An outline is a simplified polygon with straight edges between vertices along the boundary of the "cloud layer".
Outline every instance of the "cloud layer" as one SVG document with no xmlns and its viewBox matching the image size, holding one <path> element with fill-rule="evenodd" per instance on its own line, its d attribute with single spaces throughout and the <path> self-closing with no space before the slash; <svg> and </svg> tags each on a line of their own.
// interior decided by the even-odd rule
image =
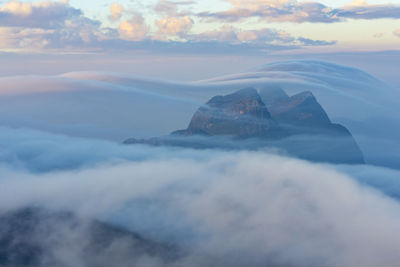
<svg viewBox="0 0 400 267">
<path fill-rule="evenodd" d="M 224 44 L 219 44 L 218 40 L 205 38 L 210 34 L 206 31 L 200 32 L 192 32 L 197 15 L 187 11 L 181 11 L 180 7 L 190 6 L 194 2 L 177 2 L 161 1 L 153 7 L 154 19 L 150 20 L 137 10 L 129 10 L 117 2 L 110 5 L 108 17 L 114 27 L 104 26 L 104 22 L 88 18 L 82 11 L 71 6 L 68 1 L 47 1 L 31 3 L 16 1 L 8 1 L 0 9 L 0 38 L 1 42 L 0 49 L 7 50 L 36 52 L 48 50 L 57 51 L 95 51 L 107 49 L 137 49 L 137 42 L 149 50 L 155 49 L 151 44 L 145 43 L 151 40 L 156 41 L 158 45 L 168 49 L 169 45 L 175 46 L 173 42 L 178 42 L 182 46 L 186 46 L 196 50 L 192 43 L 199 45 L 206 45 L 212 42 L 216 42 L 212 45 L 208 45 L 209 50 L 214 46 L 220 45 L 223 50 Z M 302 39 L 287 39 L 276 48 L 274 46 L 280 39 L 276 39 L 274 34 L 262 35 L 253 34 L 253 38 L 238 38 L 232 42 L 226 40 L 230 45 L 239 47 L 243 43 L 252 47 L 250 49 L 260 51 L 267 48 L 271 50 L 282 49 L 291 49 L 303 46 L 314 46 L 333 45 L 335 42 L 328 41 L 302 42 Z M 260 32 L 266 29 L 255 29 L 251 32 Z M 271 32 L 279 32 L 279 30 L 270 29 Z M 237 32 L 246 32 L 238 28 Z"/>
<path fill-rule="evenodd" d="M 302 2 L 295 0 L 252 0 L 248 1 L 236 0 L 227 1 L 233 6 L 229 9 L 221 12 L 205 12 L 197 14 L 201 17 L 209 18 L 226 21 L 239 21 L 254 17 L 263 20 L 273 22 L 293 22 L 300 23 L 304 22 L 323 23 L 330 23 L 342 21 L 348 18 L 355 19 L 368 19 L 391 18 L 397 19 L 400 18 L 400 6 L 391 4 L 369 4 L 365 1 L 355 1 L 351 4 L 338 8 L 332 8 L 318 2 Z"/>
<path fill-rule="evenodd" d="M 398 202 L 368 187 L 361 185 L 343 171 L 365 177 L 360 170 L 373 175 L 375 179 L 383 175 L 394 178 L 400 174 L 396 171 L 365 166 L 355 166 L 339 171 L 334 166 L 324 166 L 258 152 L 227 153 L 215 151 L 198 151 L 154 148 L 139 146 L 122 147 L 118 145 L 91 140 L 68 138 L 24 130 L 2 128 L 0 143 L 2 154 L 7 152 L 9 156 L 2 159 L 0 184 L 0 213 L 32 205 L 56 211 L 71 211 L 85 218 L 100 219 L 129 229 L 158 242 L 168 241 L 186 250 L 184 256 L 172 262 L 171 266 L 201 266 L 219 264 L 227 266 L 272 265 L 345 267 L 350 266 L 396 266 L 399 260 L 400 239 L 394 233 L 400 230 L 400 206 Z M 53 247 L 48 251 L 58 250 L 58 255 L 69 255 L 67 260 L 79 263 L 86 256 L 71 248 L 81 245 L 79 239 L 71 238 L 69 243 L 73 246 Z M 81 227 L 67 228 L 70 237 L 85 235 Z M 125 266 L 126 257 L 116 259 L 115 266 Z M 59 165 L 64 165 L 70 171 L 60 171 Z M 152 266 L 159 266 L 155 258 Z M 19 142 L 8 142 L 16 138 Z"/>
<path fill-rule="evenodd" d="M 398 91 L 361 70 L 319 61 L 290 61 L 269 64 L 252 71 L 196 82 L 169 82 L 113 73 L 72 73 L 54 77 L 13 77 L 0 79 L 4 89 L 0 90 L 0 122 L 4 125 L 15 127 L 26 127 L 83 137 L 92 137 L 115 140 L 119 142 L 131 137 L 146 138 L 165 135 L 178 129 L 184 129 L 198 107 L 215 95 L 223 95 L 248 87 L 260 88 L 278 85 L 291 95 L 304 91 L 312 91 L 333 121 L 346 126 L 355 137 L 365 155 L 367 162 L 385 166 L 398 167 L 400 146 L 397 140 L 400 130 L 396 123 L 399 115 Z"/>
<path fill-rule="evenodd" d="M 189 49 L 193 52 L 201 52 L 201 50 L 216 51 L 246 52 L 246 50 L 261 53 L 285 49 L 289 50 L 309 46 L 331 46 L 336 44 L 337 40 L 316 40 L 300 35 L 293 36 L 280 29 L 266 28 L 258 23 L 254 24 L 255 19 L 260 22 L 329 23 L 340 22 L 350 19 L 362 19 L 366 20 L 384 18 L 399 19 L 400 7 L 392 4 L 373 5 L 363 1 L 358 1 L 340 8 L 332 8 L 318 2 L 302 2 L 294 0 L 279 1 L 275 0 L 228 1 L 231 6 L 228 10 L 215 12 L 211 9 L 206 11 L 194 12 L 195 1 L 174 2 L 165 0 L 160 0 L 146 12 L 139 9 L 133 10 L 116 2 L 110 4 L 108 19 L 111 24 L 86 17 L 82 10 L 72 7 L 68 1 L 44 1 L 32 3 L 11 0 L 0 6 L 0 49 L 18 51 L 94 51 L 113 49 L 157 50 L 157 46 L 171 52 L 171 48 L 179 46 L 183 48 L 173 50 L 184 52 Z M 248 25 L 256 25 L 249 29 Z M 211 27 L 216 30 L 206 30 Z M 232 47 L 226 49 L 227 44 Z"/>
</svg>

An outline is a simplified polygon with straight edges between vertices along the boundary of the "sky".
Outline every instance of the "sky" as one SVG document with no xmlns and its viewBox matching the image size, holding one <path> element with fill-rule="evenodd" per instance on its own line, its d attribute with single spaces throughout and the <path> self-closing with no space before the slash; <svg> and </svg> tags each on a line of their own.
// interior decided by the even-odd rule
<svg viewBox="0 0 400 267">
<path fill-rule="evenodd" d="M 135 0 L 105 1 L 80 1 L 76 0 L 44 1 L 12 1 L 0 1 L 0 52 L 47 53 L 62 52 L 67 53 L 132 50 L 162 51 L 188 53 L 217 52 L 221 51 L 244 54 L 253 53 L 283 53 L 289 51 L 316 52 L 373 51 L 398 50 L 400 42 L 400 1 L 366 1 L 362 0 L 348 1 L 253 0 L 247 1 L 240 0 L 186 1 L 159 0 L 139 1 Z"/>
</svg>

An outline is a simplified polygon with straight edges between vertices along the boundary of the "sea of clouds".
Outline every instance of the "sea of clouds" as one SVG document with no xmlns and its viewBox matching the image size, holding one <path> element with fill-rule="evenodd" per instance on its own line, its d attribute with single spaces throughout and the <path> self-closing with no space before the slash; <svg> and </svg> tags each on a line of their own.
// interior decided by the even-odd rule
<svg viewBox="0 0 400 267">
<path fill-rule="evenodd" d="M 53 211 L 67 211 L 87 220 L 98 220 L 122 227 L 160 244 L 171 243 L 184 253 L 176 260 L 166 261 L 154 255 L 131 256 L 124 241 L 112 245 L 108 255 L 83 254 L 81 249 L 87 237 L 86 227 L 72 227 L 68 222 L 52 225 L 46 236 L 49 240 L 46 252 L 58 258 L 60 266 L 89 266 L 87 258 L 96 259 L 96 266 L 256 266 L 325 266 L 330 267 L 363 266 L 398 266 L 400 259 L 400 186 L 399 155 L 398 94 L 395 89 L 359 70 L 327 63 L 298 61 L 267 65 L 252 72 L 189 83 L 168 82 L 109 73 L 72 73 L 54 77 L 17 77 L 1 78 L 0 105 L 0 215 L 28 207 L 38 207 Z M 342 165 L 318 164 L 287 157 L 268 151 L 251 151 L 196 150 L 179 148 L 120 144 L 127 137 L 148 137 L 167 134 L 171 131 L 186 127 L 193 112 L 210 97 L 250 86 L 260 87 L 278 84 L 290 94 L 311 89 L 334 122 L 342 123 L 351 130 L 364 153 L 369 165 Z M 57 238 L 66 241 L 56 245 L 52 241 Z"/>
<path fill-rule="evenodd" d="M 400 230 L 399 171 L 380 167 L 317 164 L 263 152 L 232 152 L 154 147 L 137 145 L 126 146 L 107 141 L 76 138 L 23 129 L 1 128 L 0 139 L 1 166 L 0 171 L 0 214 L 28 207 L 39 207 L 56 211 L 68 211 L 88 219 L 95 219 L 123 227 L 161 243 L 172 243 L 184 251 L 184 256 L 168 264 L 174 266 L 262 266 L 269 264 L 277 266 L 395 266 L 400 260 L 400 239 L 396 233 Z M 70 226 L 66 235 L 61 223 L 59 228 L 53 229 L 55 236 L 70 236 L 67 240 L 78 246 L 85 237 L 82 228 L 77 228 L 72 240 Z M 64 246 L 49 247 L 49 251 L 65 254 L 70 262 L 83 261 L 81 253 Z M 115 262 L 116 266 L 128 266 L 134 259 L 122 258 Z M 149 266 L 162 266 L 167 264 L 156 257 Z"/>
</svg>

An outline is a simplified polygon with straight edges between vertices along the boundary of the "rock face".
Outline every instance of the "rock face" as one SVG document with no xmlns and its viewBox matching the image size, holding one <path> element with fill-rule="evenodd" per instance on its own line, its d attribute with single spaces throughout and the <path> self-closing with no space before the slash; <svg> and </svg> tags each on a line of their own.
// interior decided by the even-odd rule
<svg viewBox="0 0 400 267">
<path fill-rule="evenodd" d="M 287 133 L 291 135 L 298 134 L 304 134 L 317 133 L 320 131 L 331 127 L 332 123 L 325 111 L 311 92 L 307 91 L 295 95 L 291 97 L 282 97 L 273 101 L 269 100 L 268 110 L 270 111 L 272 117 L 278 122 L 280 126 L 284 128 Z M 269 97 L 264 94 L 266 100 L 267 102 Z"/>
<path fill-rule="evenodd" d="M 129 139 L 124 142 L 128 144 L 134 144 L 167 145 L 200 148 L 245 149 L 254 150 L 267 147 L 277 148 L 290 154 L 307 160 L 338 163 L 360 164 L 364 163 L 363 155 L 352 135 L 344 126 L 332 123 L 327 114 L 311 92 L 303 92 L 290 97 L 278 86 L 261 88 L 260 92 L 253 88 L 246 88 L 229 95 L 214 97 L 203 106 L 199 108 L 193 117 L 187 129 L 174 132 L 169 136 L 144 140 Z"/>
<path fill-rule="evenodd" d="M 182 131 L 175 132 L 175 134 L 188 135 L 233 136 L 241 138 L 277 136 L 279 128 L 277 124 L 271 117 L 271 116 L 257 91 L 253 88 L 247 88 L 226 96 L 218 96 L 214 97 L 198 110 L 194 115 L 187 129 Z"/>
<path fill-rule="evenodd" d="M 262 100 L 267 107 L 269 109 L 273 104 L 283 100 L 285 100 L 289 99 L 289 97 L 284 90 L 283 90 L 277 85 L 272 85 L 270 86 L 264 87 L 260 89 L 259 94 Z"/>
</svg>

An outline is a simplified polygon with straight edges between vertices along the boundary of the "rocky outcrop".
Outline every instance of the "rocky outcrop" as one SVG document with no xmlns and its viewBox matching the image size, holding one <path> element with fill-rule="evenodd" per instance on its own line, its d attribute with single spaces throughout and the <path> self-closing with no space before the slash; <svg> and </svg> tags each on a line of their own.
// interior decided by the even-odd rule
<svg viewBox="0 0 400 267">
<path fill-rule="evenodd" d="M 294 124 L 300 126 L 313 128 L 316 127 L 324 127 L 331 124 L 329 117 L 311 92 L 306 91 L 285 99 L 281 99 L 277 101 L 272 103 L 269 107 L 272 117 L 278 121 L 282 124 Z"/>
<path fill-rule="evenodd" d="M 194 115 L 187 129 L 182 131 L 175 132 L 175 134 L 188 135 L 230 136 L 241 138 L 262 137 L 272 137 L 277 135 L 279 131 L 278 125 L 271 117 L 271 116 L 257 91 L 253 88 L 246 88 L 238 91 L 232 94 L 224 96 L 218 96 L 214 97 L 198 110 Z"/>
<path fill-rule="evenodd" d="M 255 88 L 246 88 L 229 95 L 214 97 L 203 106 L 199 108 L 192 118 L 187 129 L 174 132 L 169 136 L 144 140 L 130 139 L 126 140 L 125 144 L 134 144 L 167 145 L 198 148 L 245 149 L 255 150 L 268 147 L 272 147 L 294 156 L 309 160 L 327 162 L 357 164 L 364 163 L 363 155 L 352 135 L 344 126 L 332 123 L 325 111 L 311 92 L 306 91 L 290 97 L 278 86 L 262 88 L 259 93 Z"/>
</svg>

